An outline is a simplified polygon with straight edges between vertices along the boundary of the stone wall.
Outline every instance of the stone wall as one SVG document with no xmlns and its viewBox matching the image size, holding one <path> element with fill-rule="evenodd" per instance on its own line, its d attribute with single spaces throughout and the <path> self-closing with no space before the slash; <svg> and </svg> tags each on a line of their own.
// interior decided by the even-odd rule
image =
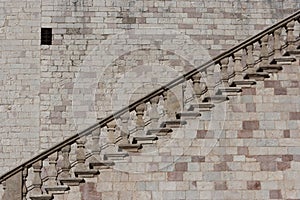
<svg viewBox="0 0 300 200">
<path fill-rule="evenodd" d="M 40 88 L 40 35 L 41 17 L 40 0 L 23 0 L 25 1 L 7 0 L 8 1 L 0 1 L 0 71 L 0 114 L 1 118 L 0 123 L 0 164 L 2 173 L 13 167 L 24 159 L 28 159 L 39 151 L 40 115 L 40 100 L 39 96 Z"/>
<path fill-rule="evenodd" d="M 1 88 L 1 109 L 2 123 L 1 128 L 0 165 L 5 171 L 12 168 L 16 163 L 29 158 L 40 150 L 45 149 L 95 123 L 97 119 L 105 116 L 188 70 L 202 63 L 228 48 L 292 13 L 300 7 L 296 0 L 280 1 L 173 1 L 145 1 L 55 0 L 29 0 L 18 2 L 5 0 L 0 2 L 4 18 L 1 22 L 1 67 L 2 71 Z M 40 45 L 40 27 L 53 28 L 53 46 Z"/>
<path fill-rule="evenodd" d="M 144 145 L 140 153 L 130 153 L 130 156 L 123 161 L 117 161 L 113 169 L 102 170 L 97 177 L 88 179 L 78 187 L 72 187 L 69 193 L 60 199 L 87 199 L 91 200 L 102 199 L 156 199 L 167 200 L 184 199 L 194 200 L 227 199 L 246 199 L 255 199 L 259 200 L 272 199 L 300 199 L 300 179 L 299 175 L 300 159 L 300 138 L 299 133 L 300 123 L 299 83 L 300 70 L 299 60 L 292 65 L 283 65 L 283 71 L 272 75 L 270 79 L 263 81 L 257 81 L 257 85 L 243 88 L 242 93 L 234 97 L 230 97 L 229 101 L 218 104 L 209 112 L 201 112 L 202 116 L 198 118 L 184 118 L 188 123 L 184 128 L 176 129 L 167 136 L 159 137 L 157 144 L 149 145 Z"/>
</svg>

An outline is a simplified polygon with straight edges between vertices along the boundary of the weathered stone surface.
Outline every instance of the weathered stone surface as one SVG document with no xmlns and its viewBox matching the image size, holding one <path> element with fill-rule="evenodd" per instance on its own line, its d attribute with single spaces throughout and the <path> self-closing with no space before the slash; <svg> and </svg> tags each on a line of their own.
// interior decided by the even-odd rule
<svg viewBox="0 0 300 200">
<path fill-rule="evenodd" d="M 0 135 L 0 166 L 3 173 L 22 161 L 68 137 L 77 133 L 104 117 L 154 90 L 228 48 L 263 29 L 299 8 L 297 0 L 290 0 L 282 2 L 272 1 L 235 1 L 231 0 L 219 1 L 132 1 L 128 2 L 87 0 L 83 1 L 54 1 L 28 0 L 17 2 L 5 0 L 0 3 L 2 9 L 0 13 L 0 63 L 2 72 L 0 76 L 0 114 L 2 121 Z M 252 80 L 239 83 L 243 91 L 225 102 L 219 100 L 217 105 L 199 102 L 192 102 L 191 110 L 199 110 L 202 116 L 194 119 L 188 118 L 187 123 L 182 126 L 177 126 L 166 134 L 162 133 L 156 144 L 151 144 L 138 152 L 120 153 L 101 155 L 106 159 L 116 159 L 116 165 L 98 166 L 102 172 L 84 184 L 82 179 L 65 179 L 60 182 L 72 185 L 70 192 L 57 198 L 67 199 L 219 199 L 299 199 L 299 146 L 299 56 L 296 62 L 285 63 L 282 67 L 282 71 L 276 72 L 269 69 L 270 74 L 254 73 L 257 79 L 255 86 Z M 40 27 L 53 27 L 53 45 L 40 45 Z M 15 195 L 19 194 L 21 188 L 19 180 L 15 183 L 7 181 L 3 199 L 21 199 L 16 197 L 7 196 L 9 190 L 13 190 Z M 183 89 L 173 91 L 172 103 L 178 107 Z M 259 45 L 255 43 L 254 56 L 260 58 Z M 100 139 L 101 144 L 106 143 L 105 130 Z M 117 127 L 116 136 L 123 131 L 124 127 Z M 143 118 L 147 119 L 150 110 L 146 110 Z M 130 121 L 128 129 L 133 129 L 135 124 Z M 162 96 L 157 107 L 163 107 Z M 160 118 L 165 114 L 160 110 Z M 96 164 L 90 166 L 98 169 Z M 162 119 L 158 122 L 172 119 Z M 46 176 L 47 169 L 42 175 Z M 287 31 L 284 26 L 282 32 Z"/>
<path fill-rule="evenodd" d="M 5 188 L 4 193 L 1 199 L 4 200 L 20 200 L 22 197 L 22 173 L 18 173 L 8 179 L 5 183 L 6 184 Z"/>
</svg>

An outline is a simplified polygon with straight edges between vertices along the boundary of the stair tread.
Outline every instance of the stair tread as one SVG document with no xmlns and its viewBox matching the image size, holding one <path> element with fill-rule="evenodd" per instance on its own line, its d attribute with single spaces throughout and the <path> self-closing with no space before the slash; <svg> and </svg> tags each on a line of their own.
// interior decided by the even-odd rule
<svg viewBox="0 0 300 200">
<path fill-rule="evenodd" d="M 157 137 L 157 136 L 153 134 L 154 135 L 150 135 L 138 136 L 133 136 L 134 139 L 141 140 L 150 140 L 158 138 Z"/>
<path fill-rule="evenodd" d="M 241 88 L 237 87 L 221 87 L 219 88 L 218 89 L 217 94 L 220 95 L 224 94 L 229 96 L 233 95 L 237 95 L 236 94 L 241 92 L 242 90 Z"/>
<path fill-rule="evenodd" d="M 150 135 L 154 133 L 160 133 L 167 132 L 168 133 L 174 131 L 172 129 L 168 128 L 159 128 L 157 129 L 151 129 L 147 130 L 147 131 L 146 135 Z"/>
<path fill-rule="evenodd" d="M 42 194 L 38 195 L 31 195 L 29 198 L 32 200 L 50 200 L 54 198 L 53 195 L 45 194 Z"/>
<path fill-rule="evenodd" d="M 231 84 L 231 86 L 243 86 L 241 87 L 245 86 L 249 86 L 257 84 L 256 83 L 256 81 L 254 80 L 247 79 L 249 80 L 234 80 Z"/>
<path fill-rule="evenodd" d="M 152 144 L 156 142 L 154 141 L 158 140 L 158 137 L 155 135 L 145 135 L 143 136 L 133 136 L 133 140 L 132 143 L 135 144 Z"/>
<path fill-rule="evenodd" d="M 209 96 L 204 98 L 203 102 L 214 102 L 218 103 L 229 100 L 228 96 L 224 95 L 220 95 L 216 94 L 216 95 Z"/>
<path fill-rule="evenodd" d="M 282 65 L 282 63 L 286 64 L 290 64 L 292 62 L 296 61 L 296 58 L 293 56 L 280 56 L 282 57 L 273 58 L 273 61 L 272 59 L 271 64 L 281 63 Z"/>
<path fill-rule="evenodd" d="M 63 193 L 68 190 L 70 189 L 68 185 L 57 185 L 55 186 L 46 186 L 44 187 L 47 192 L 48 193 L 55 194 L 59 194 Z"/>
<path fill-rule="evenodd" d="M 142 145 L 140 144 L 133 144 L 127 143 L 129 144 L 118 144 L 118 145 L 120 148 L 130 152 L 138 152 L 138 150 L 142 149 Z"/>
<path fill-rule="evenodd" d="M 83 178 L 71 177 L 69 178 L 59 178 L 59 182 L 62 184 L 64 184 L 70 186 L 77 186 L 81 183 L 84 183 L 85 182 Z"/>
<path fill-rule="evenodd" d="M 93 169 L 84 169 L 80 170 L 75 170 L 74 173 L 77 178 L 77 176 L 80 177 L 85 178 L 89 178 L 94 177 L 94 176 L 99 174 L 100 173 L 99 170 Z"/>
<path fill-rule="evenodd" d="M 114 160 L 120 160 L 124 159 L 124 158 L 129 156 L 130 155 L 126 152 L 115 152 L 113 153 L 105 153 L 104 155 L 104 159 L 107 160 L 111 159 Z"/>
<path fill-rule="evenodd" d="M 201 113 L 200 112 L 190 111 L 186 111 L 184 112 L 176 113 L 176 118 L 179 119 L 183 117 L 191 117 L 195 118 L 196 117 L 200 117 L 201 115 Z"/>
<path fill-rule="evenodd" d="M 201 109 L 199 110 L 204 111 L 205 108 L 206 111 L 211 109 L 212 108 L 216 106 L 212 103 L 200 103 L 198 104 L 191 104 L 190 107 L 186 110 L 190 110 L 191 111 L 195 109 L 195 108 L 197 109 Z"/>
<path fill-rule="evenodd" d="M 271 65 L 260 66 L 257 71 L 260 72 L 267 72 L 269 73 L 281 71 L 283 69 L 282 66 L 283 65 L 273 64 L 269 64 Z"/>
<path fill-rule="evenodd" d="M 270 78 L 269 74 L 265 72 L 249 72 L 251 73 L 247 73 L 244 78 L 247 79 L 263 80 L 266 78 Z"/>
<path fill-rule="evenodd" d="M 166 127 L 170 126 L 171 127 L 178 128 L 178 127 L 186 124 L 188 123 L 184 120 L 172 120 L 168 121 L 165 121 L 161 123 L 160 127 Z"/>
<path fill-rule="evenodd" d="M 286 55 L 296 55 L 300 54 L 300 49 L 295 49 L 293 50 L 288 50 L 286 53 Z"/>
<path fill-rule="evenodd" d="M 115 165 L 116 164 L 112 161 L 109 161 L 105 160 L 107 161 L 101 160 L 103 161 L 95 161 L 89 162 L 90 169 L 91 167 L 92 169 L 96 167 L 100 167 L 100 169 L 105 169 L 110 168 L 110 167 Z"/>
</svg>

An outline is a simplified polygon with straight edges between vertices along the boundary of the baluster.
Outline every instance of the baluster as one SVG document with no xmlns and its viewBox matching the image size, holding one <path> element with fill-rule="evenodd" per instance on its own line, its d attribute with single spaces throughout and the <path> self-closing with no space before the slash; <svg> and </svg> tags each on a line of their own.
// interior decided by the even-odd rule
<svg viewBox="0 0 300 200">
<path fill-rule="evenodd" d="M 193 95 L 195 100 L 196 98 L 197 102 L 202 102 L 202 98 L 201 100 L 203 94 L 207 91 L 207 87 L 206 87 L 205 83 L 201 82 L 201 80 L 202 76 L 200 72 L 198 72 L 198 73 L 192 76 L 193 85 L 194 95 Z"/>
<path fill-rule="evenodd" d="M 254 80 L 244 80 L 243 77 L 243 71 L 247 69 L 247 61 L 248 63 L 249 70 L 250 72 L 253 68 L 252 66 L 251 68 L 252 58 L 252 45 L 250 46 L 248 46 L 249 51 L 247 50 L 245 51 L 251 53 L 251 55 L 247 55 L 245 68 L 242 65 L 242 61 L 241 63 L 242 57 L 242 55 L 243 51 L 241 50 L 236 52 L 233 57 L 234 59 L 234 73 L 235 77 L 231 84 L 230 85 L 234 87 L 239 86 L 248 86 L 252 85 L 256 83 Z M 238 88 L 240 89 L 236 92 L 240 92 L 242 88 Z"/>
<path fill-rule="evenodd" d="M 144 129 L 145 123 L 143 118 L 145 109 L 145 104 L 143 103 L 139 105 L 135 108 L 137 118 L 136 121 L 136 128 L 137 132 L 136 135 L 144 135 Z"/>
<path fill-rule="evenodd" d="M 270 64 L 269 63 L 269 58 L 268 45 L 269 35 L 264 35 L 260 40 L 260 61 L 259 66 L 255 66 L 254 68 L 255 62 L 253 58 L 253 47 L 252 45 L 247 47 L 247 61 L 246 59 L 247 66 L 249 69 L 246 74 L 245 79 L 252 79 L 252 78 L 256 80 L 263 80 L 270 77 L 268 73 L 264 72 L 266 70 L 267 72 L 271 72 L 275 69 L 276 71 L 278 68 L 278 66 L 273 66 Z M 256 82 L 252 82 L 253 85 Z"/>
<path fill-rule="evenodd" d="M 112 121 L 107 124 L 107 129 L 108 133 L 107 131 L 108 143 L 109 145 L 113 145 L 115 144 L 115 140 L 116 124 L 115 120 Z"/>
<path fill-rule="evenodd" d="M 118 145 L 120 148 L 130 152 L 138 152 L 138 150 L 142 148 L 142 145 L 140 144 L 134 144 L 130 143 L 129 138 L 130 135 L 128 127 L 128 123 L 129 117 L 130 119 L 129 113 L 125 113 L 120 117 L 122 125 L 121 134 L 122 139 L 121 140 L 118 144 Z M 131 138 L 134 140 L 135 140 L 135 137 Z M 134 143 L 136 143 L 135 141 Z"/>
<path fill-rule="evenodd" d="M 175 95 L 169 90 L 163 92 L 164 104 L 164 119 L 165 121 L 172 120 L 176 119 L 176 110 L 177 112 L 179 108 L 180 110 L 180 105 Z"/>
<path fill-rule="evenodd" d="M 42 161 L 40 160 L 38 161 L 32 165 L 33 169 L 34 177 L 32 183 L 33 189 L 31 191 L 31 196 L 38 196 L 42 194 L 42 189 L 41 191 L 42 184 L 41 175 Z"/>
<path fill-rule="evenodd" d="M 108 141 L 107 146 L 104 150 L 103 148 L 104 160 L 115 159 L 122 159 L 127 156 L 128 156 L 128 153 L 124 152 L 120 152 L 118 148 L 119 147 L 115 145 L 116 141 L 116 121 L 114 120 L 110 121 L 112 122 L 107 123 L 107 133 Z"/>
<path fill-rule="evenodd" d="M 63 160 L 62 161 L 62 165 L 61 169 L 62 171 L 59 176 L 60 179 L 64 179 L 69 178 L 71 177 L 70 173 L 71 165 L 69 158 L 69 154 L 71 149 L 71 145 L 67 145 L 61 149 L 62 153 Z"/>
<path fill-rule="evenodd" d="M 47 192 L 47 193 L 54 194 L 62 193 L 70 188 L 67 186 L 62 185 L 58 185 L 57 180 L 58 175 L 57 168 L 58 152 L 56 152 L 48 156 L 49 161 L 48 174 L 48 178 L 46 184 L 48 184 L 44 187 Z"/>
<path fill-rule="evenodd" d="M 238 52 L 234 53 L 234 68 L 235 80 L 243 80 L 242 74 L 243 70 L 242 63 L 241 64 L 242 56 L 242 50 L 239 50 L 241 51 L 236 51 Z"/>
<path fill-rule="evenodd" d="M 4 192 L 4 196 L 5 196 L 5 192 L 7 188 L 6 182 L 5 179 L 2 183 L 3 188 Z M 3 197 L 3 196 L 2 195 L 2 197 Z"/>
<path fill-rule="evenodd" d="M 279 58 L 281 55 L 281 48 L 280 37 L 282 30 L 282 28 L 278 28 L 278 29 L 274 31 L 274 58 Z"/>
<path fill-rule="evenodd" d="M 49 161 L 48 175 L 47 186 L 56 186 L 57 184 L 56 180 L 57 178 L 57 173 L 56 164 L 57 166 L 58 153 L 56 152 L 54 153 L 48 157 Z"/>
<path fill-rule="evenodd" d="M 151 105 L 151 110 L 149 114 L 150 115 L 151 123 L 151 128 L 154 129 L 158 128 L 159 124 L 158 126 L 158 121 L 160 116 L 158 112 L 158 105 L 159 99 L 160 97 L 158 96 L 153 97 L 150 101 Z"/>
<path fill-rule="evenodd" d="M 169 120 L 168 119 L 169 115 L 168 106 L 168 101 L 167 103 L 168 97 L 168 93 L 169 92 L 165 91 L 163 93 L 163 121 Z"/>
<path fill-rule="evenodd" d="M 294 20 L 290 22 L 287 25 L 286 29 L 287 35 L 287 39 L 288 51 L 294 50 L 295 49 L 294 42 L 295 44 L 294 28 L 295 24 Z"/>
<path fill-rule="evenodd" d="M 206 97 L 205 97 L 206 99 L 215 94 L 214 88 L 215 88 L 214 72 L 214 66 L 211 66 L 207 68 L 206 71 L 207 87 L 208 92 L 206 93 Z"/>
<path fill-rule="evenodd" d="M 66 190 L 68 189 L 68 185 L 71 186 L 78 186 L 80 183 L 84 182 L 84 179 L 80 178 L 77 178 L 71 177 L 70 171 L 71 169 L 70 157 L 71 145 L 67 145 L 61 149 L 62 155 L 62 161 L 61 172 L 58 177 L 59 177 L 58 180 L 59 180 L 61 184 L 66 184 Z M 62 185 L 61 187 L 63 187 Z"/>
<path fill-rule="evenodd" d="M 75 169 L 77 170 L 75 171 L 81 171 L 86 170 L 85 161 L 85 149 L 86 137 L 82 137 L 76 141 L 77 147 L 76 154 L 77 164 Z"/>
<path fill-rule="evenodd" d="M 126 145 L 124 144 L 129 144 L 129 135 L 130 135 L 128 127 L 128 123 L 130 116 L 128 112 L 127 112 L 121 116 L 120 117 L 122 125 L 121 128 L 121 135 L 122 139 L 120 143 Z"/>
<path fill-rule="evenodd" d="M 229 58 L 225 58 L 220 61 L 221 74 L 221 83 L 223 87 L 219 87 L 218 90 L 217 94 L 222 94 L 219 96 L 218 97 L 217 101 L 223 101 L 228 100 L 227 96 L 233 96 L 237 94 L 239 92 L 241 92 L 241 88 L 233 87 L 229 87 L 229 72 L 228 68 L 229 64 Z M 233 55 L 234 61 L 234 67 L 232 75 L 235 76 L 236 80 L 242 74 L 241 57 L 241 53 L 237 52 Z M 233 83 L 234 87 L 235 86 L 234 84 L 236 83 Z M 223 93 L 224 94 L 226 95 L 223 96 Z"/>
<path fill-rule="evenodd" d="M 92 151 L 92 155 L 88 160 L 89 165 L 91 169 L 98 169 L 96 170 L 106 169 L 113 165 L 115 163 L 111 162 L 107 162 L 103 160 L 100 155 L 101 151 L 101 149 L 99 143 L 101 132 L 101 127 L 98 128 L 98 129 L 92 132 Z"/>
<path fill-rule="evenodd" d="M 85 147 L 86 141 L 87 141 L 85 136 L 82 137 L 76 141 L 77 146 L 76 155 L 77 164 L 74 171 L 76 177 L 77 176 L 84 178 L 86 177 L 87 178 L 92 177 L 100 172 L 97 170 L 92 169 L 88 169 L 86 165 L 85 164 L 86 159 L 85 152 Z"/>
<path fill-rule="evenodd" d="M 228 82 L 229 78 L 228 71 L 229 58 L 228 57 L 223 59 L 222 59 L 220 63 L 221 65 L 221 82 L 223 85 L 223 87 L 229 87 L 229 83 Z"/>
<path fill-rule="evenodd" d="M 42 160 L 40 160 L 38 161 L 32 165 L 33 169 L 34 177 L 33 176 L 32 186 L 32 190 L 30 192 L 30 198 L 33 199 L 42 198 L 40 199 L 49 200 L 53 198 L 53 195 L 43 194 L 41 187 L 42 188 L 41 170 L 42 168 Z"/>
<path fill-rule="evenodd" d="M 27 192 L 28 192 L 26 184 L 27 180 L 28 173 L 28 169 L 29 168 L 25 167 L 22 172 L 22 200 L 27 200 L 26 195 L 27 197 Z"/>
<path fill-rule="evenodd" d="M 250 70 L 248 71 L 253 73 L 255 71 L 254 68 L 254 63 L 253 50 L 253 46 L 252 44 L 246 47 L 247 56 L 246 61 L 246 68 Z"/>
<path fill-rule="evenodd" d="M 268 46 L 268 37 L 270 36 L 266 35 L 262 37 L 261 40 L 261 50 L 260 55 L 261 61 L 260 66 L 267 66 L 269 64 L 268 61 L 268 55 L 269 57 L 268 49 L 267 44 Z"/>
<path fill-rule="evenodd" d="M 164 106 L 164 120 L 167 121 L 175 117 L 175 115 L 172 115 L 172 112 L 169 100 L 170 96 L 170 91 L 168 90 L 163 92 Z"/>
<path fill-rule="evenodd" d="M 91 160 L 98 161 L 99 155 L 100 157 L 100 152 L 99 141 L 101 132 L 101 128 L 99 127 L 98 129 L 92 132 L 92 156 Z"/>
</svg>

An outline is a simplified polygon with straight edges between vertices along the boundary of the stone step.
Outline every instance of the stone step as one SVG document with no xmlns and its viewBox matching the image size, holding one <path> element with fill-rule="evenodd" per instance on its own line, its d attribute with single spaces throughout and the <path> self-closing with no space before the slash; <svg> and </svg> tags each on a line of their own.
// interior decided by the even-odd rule
<svg viewBox="0 0 300 200">
<path fill-rule="evenodd" d="M 52 200 L 54 198 L 53 195 L 46 194 L 43 194 L 39 195 L 33 195 L 29 197 L 31 200 Z"/>
<path fill-rule="evenodd" d="M 112 161 L 106 161 L 102 160 L 104 161 L 93 161 L 89 163 L 89 167 L 92 169 L 97 169 L 99 170 L 104 169 L 108 169 L 115 165 L 116 164 Z"/>
<path fill-rule="evenodd" d="M 118 144 L 119 148 L 125 150 L 129 152 L 138 152 L 141 148 L 142 150 L 142 145 L 140 144 Z"/>
<path fill-rule="evenodd" d="M 271 65 L 260 66 L 257 71 L 258 72 L 274 73 L 276 73 L 282 70 L 282 68 L 283 70 L 282 65 L 276 64 L 269 64 Z"/>
<path fill-rule="evenodd" d="M 135 144 L 154 144 L 158 139 L 159 138 L 155 135 L 146 135 L 144 136 L 133 136 L 133 140 L 132 143 Z"/>
<path fill-rule="evenodd" d="M 201 113 L 199 112 L 191 111 L 188 111 L 184 112 L 176 113 L 176 117 L 177 119 L 192 118 L 200 117 L 201 115 Z"/>
<path fill-rule="evenodd" d="M 168 121 L 165 121 L 161 123 L 160 127 L 173 128 L 178 128 L 186 124 L 187 124 L 187 122 L 183 120 L 172 120 Z"/>
<path fill-rule="evenodd" d="M 173 130 L 169 128 L 161 128 L 157 129 L 149 129 L 146 133 L 146 135 L 150 135 L 155 134 L 157 136 L 165 136 L 169 133 L 173 132 Z"/>
<path fill-rule="evenodd" d="M 218 95 L 231 96 L 236 96 L 238 92 L 239 93 L 242 92 L 242 89 L 238 87 L 222 87 L 218 88 L 218 90 L 216 94 Z"/>
<path fill-rule="evenodd" d="M 215 105 L 211 103 L 201 103 L 197 104 L 191 104 L 187 110 L 190 111 L 195 111 L 193 110 L 202 111 L 210 111 L 214 106 L 215 108 Z"/>
<path fill-rule="evenodd" d="M 70 189 L 68 185 L 58 185 L 54 186 L 46 186 L 44 187 L 47 193 L 50 194 L 64 194 L 66 191 L 70 190 Z"/>
<path fill-rule="evenodd" d="M 129 156 L 130 155 L 126 152 L 118 152 L 114 153 L 108 153 L 104 154 L 104 159 L 107 160 L 123 160 L 124 158 Z"/>
<path fill-rule="evenodd" d="M 208 102 L 219 103 L 229 100 L 228 96 L 222 95 L 213 95 L 211 96 L 205 97 L 203 100 L 203 102 Z"/>
<path fill-rule="evenodd" d="M 300 47 L 299 49 L 289 50 L 284 54 L 288 56 L 294 55 L 298 55 L 299 57 L 300 53 Z"/>
<path fill-rule="evenodd" d="M 267 78 L 270 78 L 269 74 L 265 72 L 255 72 L 253 73 L 247 73 L 244 78 L 247 79 L 253 79 L 257 81 L 262 81 Z"/>
<path fill-rule="evenodd" d="M 293 56 L 281 56 L 283 57 L 273 58 L 273 61 L 272 59 L 271 64 L 287 65 L 291 65 L 293 61 L 294 63 L 296 60 L 297 59 Z"/>
<path fill-rule="evenodd" d="M 73 177 L 69 178 L 60 178 L 58 179 L 61 184 L 69 186 L 77 186 L 81 183 L 83 183 L 86 181 L 82 178 Z"/>
<path fill-rule="evenodd" d="M 251 87 L 251 86 L 256 84 L 256 82 L 257 81 L 248 79 L 246 80 L 236 80 L 232 82 L 230 86 L 235 87 L 237 86 L 242 87 Z"/>
<path fill-rule="evenodd" d="M 100 174 L 99 170 L 93 169 L 88 169 L 84 170 L 75 170 L 74 173 L 76 177 L 83 178 L 92 178 L 96 175 Z"/>
</svg>

